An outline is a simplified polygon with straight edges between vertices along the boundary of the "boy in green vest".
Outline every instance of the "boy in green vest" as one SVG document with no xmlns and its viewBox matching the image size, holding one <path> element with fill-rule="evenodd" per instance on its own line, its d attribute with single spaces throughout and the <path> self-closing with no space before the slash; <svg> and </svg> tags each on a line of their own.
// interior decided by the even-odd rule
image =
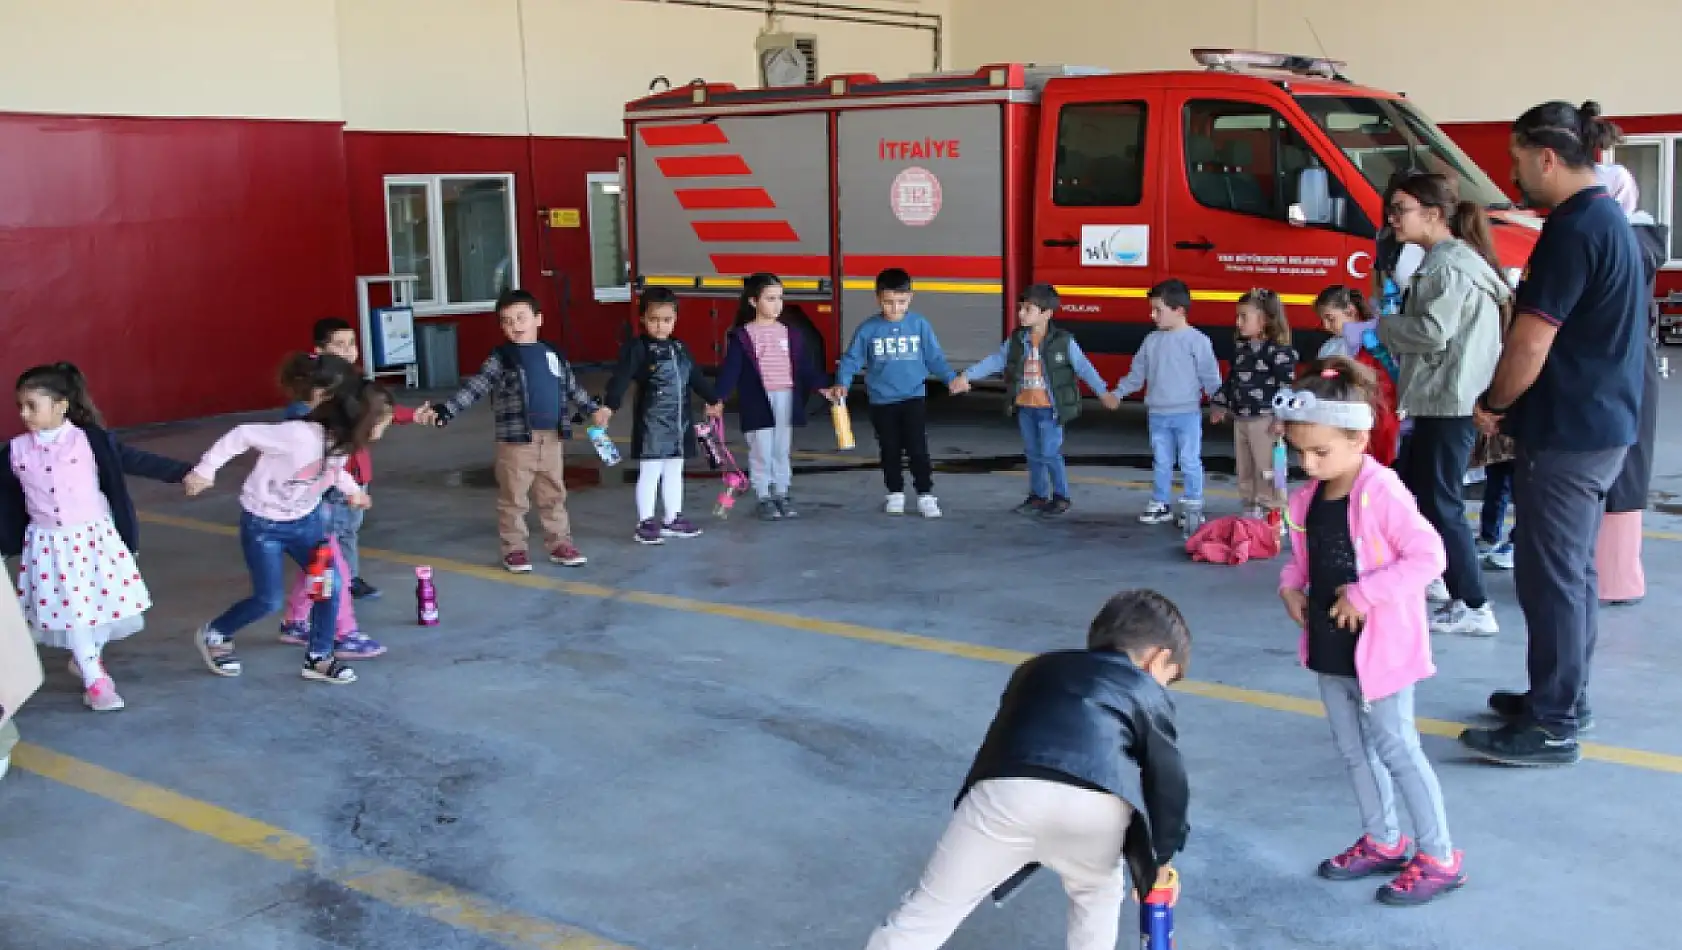
<svg viewBox="0 0 1682 950">
<path fill-rule="evenodd" d="M 1060 302 L 1054 287 L 1040 282 L 1026 288 L 1018 299 L 1018 326 L 997 351 L 960 374 L 949 388 L 952 393 L 966 393 L 973 381 L 987 378 L 1003 370 L 1008 390 L 1006 412 L 1016 414 L 1024 441 L 1030 476 L 1030 496 L 1014 510 L 1025 515 L 1061 516 L 1071 505 L 1062 445 L 1065 426 L 1081 412 L 1080 380 L 1086 382 L 1107 409 L 1116 409 L 1120 405 L 1070 333 L 1049 323 Z"/>
</svg>

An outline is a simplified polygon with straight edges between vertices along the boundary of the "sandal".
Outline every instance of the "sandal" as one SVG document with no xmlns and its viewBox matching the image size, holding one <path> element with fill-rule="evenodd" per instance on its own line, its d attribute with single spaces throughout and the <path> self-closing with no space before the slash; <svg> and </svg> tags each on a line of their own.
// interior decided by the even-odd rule
<svg viewBox="0 0 1682 950">
<path fill-rule="evenodd" d="M 307 656 L 301 674 L 304 679 L 339 685 L 353 683 L 358 679 L 353 669 L 333 657 L 312 658 Z"/>
<path fill-rule="evenodd" d="M 195 645 L 208 668 L 217 675 L 227 677 L 238 677 L 242 671 L 242 665 L 235 651 L 233 641 L 214 631 L 207 625 L 195 634 Z"/>
</svg>

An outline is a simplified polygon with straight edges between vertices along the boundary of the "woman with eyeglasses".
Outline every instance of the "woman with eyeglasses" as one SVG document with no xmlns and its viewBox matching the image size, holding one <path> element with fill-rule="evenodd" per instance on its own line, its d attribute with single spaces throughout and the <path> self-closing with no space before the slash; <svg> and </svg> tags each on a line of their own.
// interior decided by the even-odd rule
<svg viewBox="0 0 1682 950">
<path fill-rule="evenodd" d="M 1512 294 L 1502 274 L 1482 207 L 1460 199 L 1452 180 L 1437 174 L 1413 174 L 1396 183 L 1387 199 L 1387 217 L 1398 241 L 1422 246 L 1426 253 L 1412 277 L 1401 314 L 1378 322 L 1379 339 L 1400 362 L 1398 385 L 1399 408 L 1413 424 L 1399 474 L 1418 500 L 1419 508 L 1442 536 L 1447 554 L 1447 600 L 1434 608 L 1432 632 L 1492 637 L 1499 628 L 1486 596 L 1478 555 L 1467 519 L 1462 487 L 1478 432 L 1472 417 L 1477 398 L 1489 384 L 1500 353 L 1504 316 Z"/>
</svg>

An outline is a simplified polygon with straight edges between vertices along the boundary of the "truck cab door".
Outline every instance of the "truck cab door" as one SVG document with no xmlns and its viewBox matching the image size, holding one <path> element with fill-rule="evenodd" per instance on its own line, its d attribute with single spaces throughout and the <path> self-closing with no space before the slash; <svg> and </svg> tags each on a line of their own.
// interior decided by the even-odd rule
<svg viewBox="0 0 1682 950">
<path fill-rule="evenodd" d="M 1331 170 L 1342 165 L 1328 162 L 1317 144 L 1291 123 L 1297 111 L 1255 95 L 1229 88 L 1172 90 L 1167 105 L 1174 118 L 1165 167 L 1165 195 L 1168 203 L 1165 272 L 1186 282 L 1193 294 L 1192 322 L 1209 328 L 1219 358 L 1229 360 L 1233 350 L 1233 301 L 1252 288 L 1267 288 L 1281 294 L 1301 358 L 1312 359 L 1324 337 L 1311 304 L 1325 286 L 1342 283 L 1367 288 L 1376 230 Z"/>
<path fill-rule="evenodd" d="M 1035 211 L 1032 242 L 1033 280 L 1055 284 L 1063 303 L 1057 316 L 1106 377 L 1121 370 L 1121 357 L 1134 353 L 1151 327 L 1146 292 L 1159 273 L 1163 245 L 1160 228 L 1162 91 L 1124 77 L 1082 79 L 1049 82 L 1042 100 L 1039 154 L 1033 201 Z"/>
</svg>

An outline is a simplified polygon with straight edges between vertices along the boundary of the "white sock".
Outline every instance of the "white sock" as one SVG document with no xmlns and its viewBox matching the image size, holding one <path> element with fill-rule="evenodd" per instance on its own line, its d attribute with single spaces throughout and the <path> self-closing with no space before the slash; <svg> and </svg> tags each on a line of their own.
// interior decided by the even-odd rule
<svg viewBox="0 0 1682 950">
<path fill-rule="evenodd" d="M 636 498 L 639 522 L 651 520 L 655 517 L 656 501 L 664 460 L 645 460 L 640 463 L 640 467 L 636 490 Z"/>
<path fill-rule="evenodd" d="M 74 628 L 66 632 L 70 641 L 72 653 L 81 671 L 85 689 L 89 688 L 105 676 L 101 658 L 101 651 L 95 639 L 93 630 L 88 628 Z"/>
<path fill-rule="evenodd" d="M 666 517 L 668 523 L 683 511 L 683 470 L 684 460 L 680 458 L 662 461 L 661 491 Z"/>
</svg>

